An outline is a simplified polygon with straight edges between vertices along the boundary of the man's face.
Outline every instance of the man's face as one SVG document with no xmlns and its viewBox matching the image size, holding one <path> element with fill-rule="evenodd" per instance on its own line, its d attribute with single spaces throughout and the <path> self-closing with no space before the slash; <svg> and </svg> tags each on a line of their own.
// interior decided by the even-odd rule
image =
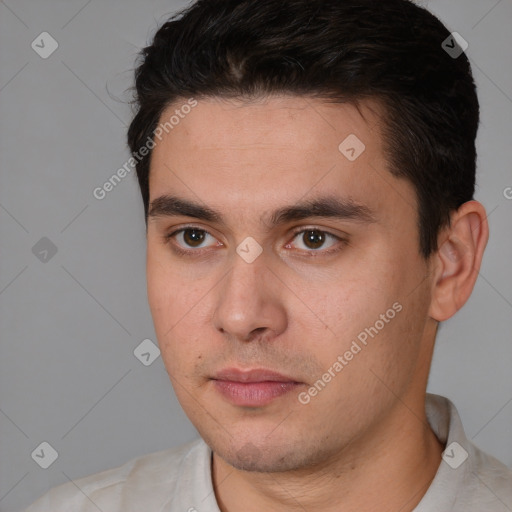
<svg viewBox="0 0 512 512">
<path fill-rule="evenodd" d="M 416 194 L 409 182 L 395 178 L 386 167 L 377 103 L 362 103 L 363 118 L 352 104 L 329 104 L 310 98 L 284 96 L 251 103 L 202 100 L 158 141 L 152 155 L 150 178 L 150 203 L 165 195 L 217 212 L 218 217 L 204 217 L 198 210 L 163 216 L 164 202 L 149 215 L 147 238 L 148 297 L 162 357 L 180 403 L 201 435 L 219 456 L 236 467 L 262 471 L 290 470 L 324 462 L 401 414 L 411 414 L 403 404 L 420 400 L 425 389 L 435 328 L 428 314 L 430 300 L 429 263 L 420 256 Z M 295 206 L 310 206 L 318 200 L 315 211 L 293 210 L 286 215 L 274 215 Z M 177 103 L 164 112 L 160 121 L 166 122 L 181 105 Z"/>
</svg>

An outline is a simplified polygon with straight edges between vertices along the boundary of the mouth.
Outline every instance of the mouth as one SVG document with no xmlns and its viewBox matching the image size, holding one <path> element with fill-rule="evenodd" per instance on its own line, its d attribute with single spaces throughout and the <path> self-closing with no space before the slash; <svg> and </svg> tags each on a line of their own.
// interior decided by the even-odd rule
<svg viewBox="0 0 512 512">
<path fill-rule="evenodd" d="M 269 404 L 276 399 L 285 395 L 294 390 L 303 383 L 296 381 L 295 379 L 267 369 L 258 369 L 242 370 L 234 368 L 228 368 L 217 373 L 212 379 L 215 389 L 227 400 L 234 405 L 246 407 L 261 407 Z"/>
</svg>

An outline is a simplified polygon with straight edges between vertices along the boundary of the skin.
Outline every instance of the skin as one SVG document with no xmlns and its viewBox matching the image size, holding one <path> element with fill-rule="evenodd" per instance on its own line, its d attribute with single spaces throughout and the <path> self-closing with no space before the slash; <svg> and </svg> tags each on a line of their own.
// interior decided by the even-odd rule
<svg viewBox="0 0 512 512">
<path fill-rule="evenodd" d="M 216 498 L 222 511 L 410 511 L 419 503 L 438 469 L 443 449 L 425 418 L 425 393 L 437 324 L 453 315 L 469 297 L 477 276 L 488 233 L 484 207 L 472 200 L 453 213 L 450 227 L 439 232 L 439 249 L 427 260 L 420 255 L 416 195 L 411 183 L 393 176 L 387 168 L 381 135 L 382 111 L 377 103 L 366 99 L 358 109 L 349 104 L 330 104 L 311 98 L 276 96 L 251 102 L 204 99 L 153 148 L 150 175 L 150 202 L 167 193 L 220 211 L 224 224 L 182 216 L 149 216 L 147 234 L 147 271 L 148 299 L 164 363 L 181 406 L 214 453 L 212 474 Z M 212 376 L 227 367 L 269 369 L 292 377 L 300 386 L 262 407 L 235 406 L 216 390 Z M 326 195 L 351 200 L 372 210 L 373 222 L 315 217 L 271 227 L 267 215 L 278 208 Z M 375 324 L 397 302 L 402 308 L 306 406 L 297 397 L 316 383 L 365 328 Z M 354 161 L 349 161 L 337 147 L 351 133 L 365 143 L 365 151 Z M 243 260 L 235 250 L 250 235 L 263 251 L 251 264 Z M 323 246 L 316 248 L 293 229 L 315 229 L 344 239 L 340 241 L 327 235 Z M 207 232 L 199 248 L 181 233 L 166 240 L 165 235 L 191 225 Z M 166 120 L 181 103 L 175 103 L 161 117 Z M 196 255 L 176 254 L 175 247 L 187 250 Z"/>
</svg>

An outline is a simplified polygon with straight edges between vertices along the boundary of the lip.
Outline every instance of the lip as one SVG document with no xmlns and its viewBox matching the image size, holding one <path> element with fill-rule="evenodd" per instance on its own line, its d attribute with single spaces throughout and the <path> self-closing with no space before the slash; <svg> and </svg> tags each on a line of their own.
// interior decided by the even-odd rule
<svg viewBox="0 0 512 512">
<path fill-rule="evenodd" d="M 235 368 L 227 368 L 217 373 L 213 378 L 216 380 L 245 383 L 264 382 L 297 382 L 291 377 L 289 377 L 274 371 L 260 368 L 254 369 L 248 369 L 244 370 Z"/>
<path fill-rule="evenodd" d="M 266 369 L 258 369 L 242 370 L 234 368 L 228 368 L 217 373 L 212 379 L 215 389 L 225 398 L 234 405 L 248 407 L 261 407 L 270 403 L 279 397 L 287 394 L 302 384 L 291 377 Z"/>
</svg>

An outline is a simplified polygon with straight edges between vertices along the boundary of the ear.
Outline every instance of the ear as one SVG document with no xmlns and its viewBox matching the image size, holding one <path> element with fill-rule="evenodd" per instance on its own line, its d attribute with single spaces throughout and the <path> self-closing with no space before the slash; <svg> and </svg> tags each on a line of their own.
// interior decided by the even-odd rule
<svg viewBox="0 0 512 512">
<path fill-rule="evenodd" d="M 432 281 L 431 301 L 429 314 L 434 320 L 443 321 L 453 316 L 467 301 L 472 291 L 478 275 L 483 255 L 489 236 L 489 230 L 486 213 L 482 204 L 476 201 L 470 201 L 465 203 L 451 215 L 450 226 L 442 230 L 438 239 L 438 250 L 433 256 L 433 267 L 434 277 Z"/>
</svg>

